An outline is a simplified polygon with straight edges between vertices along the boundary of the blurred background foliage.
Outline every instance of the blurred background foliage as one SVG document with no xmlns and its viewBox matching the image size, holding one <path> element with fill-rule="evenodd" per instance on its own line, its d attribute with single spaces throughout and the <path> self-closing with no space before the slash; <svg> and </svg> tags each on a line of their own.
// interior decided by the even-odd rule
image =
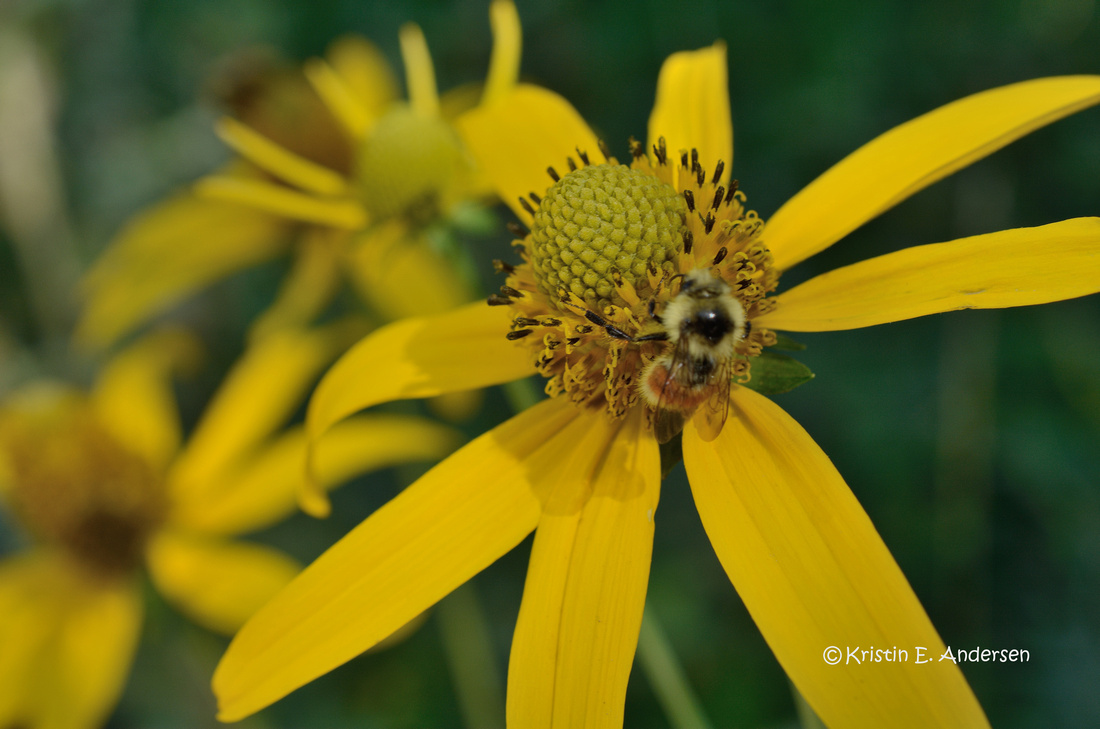
<svg viewBox="0 0 1100 729">
<path fill-rule="evenodd" d="M 961 312 L 862 330 L 800 337 L 817 380 L 776 400 L 803 424 L 835 462 L 879 529 L 948 645 L 1028 649 L 1028 664 L 968 664 L 963 669 L 995 727 L 1088 726 L 1100 721 L 1100 403 L 1100 299 L 1095 297 L 1028 309 Z M 133 213 L 214 169 L 229 156 L 211 129 L 219 113 L 219 81 L 240 55 L 261 48 L 294 66 L 350 31 L 371 37 L 400 69 L 397 30 L 407 20 L 421 24 L 431 48 L 441 89 L 483 78 L 491 45 L 485 0 L 385 2 L 357 0 L 2 0 L 0 9 L 0 168 L 8 176 L 0 186 L 0 392 L 40 373 L 81 377 L 82 367 L 65 356 L 65 306 L 79 274 Z M 734 175 L 764 218 L 832 163 L 882 131 L 953 99 L 1002 84 L 1046 75 L 1100 73 L 1100 11 L 1095 0 L 884 1 L 678 2 L 517 0 L 524 29 L 523 77 L 563 93 L 622 157 L 628 135 L 644 137 L 659 65 L 670 52 L 727 41 L 735 132 Z M 910 199 L 784 277 L 785 287 L 832 268 L 910 245 L 1100 213 L 1100 111 L 1093 109 L 1045 128 Z M 796 712 L 786 680 L 728 582 L 700 527 L 681 466 L 664 486 L 650 587 L 650 606 L 660 618 L 707 715 L 715 727 L 792 727 Z M 464 725 L 440 622 L 431 618 L 403 644 L 356 659 L 243 724 L 254 727 L 456 727 Z M 189 624 L 149 591 L 149 615 L 131 681 L 109 727 L 200 727 L 217 725 L 208 680 L 225 642 Z M 200 332 L 210 351 L 204 372 L 179 387 L 186 415 L 193 419 L 240 348 L 249 319 L 270 304 L 285 261 L 231 278 L 171 313 Z M 417 475 L 400 469 L 370 476 L 337 492 L 331 519 L 294 518 L 259 537 L 309 561 Z M 472 582 L 492 639 L 479 676 L 503 675 L 523 584 L 529 540 Z M 642 670 L 634 670 L 628 695 L 627 727 L 668 725 Z M 509 256 L 507 232 L 467 239 L 488 291 L 496 287 L 488 260 Z M 493 393 L 467 433 L 474 435 L 508 417 L 506 399 Z M 11 523 L 0 522 L 0 552 L 15 550 L 24 538 Z M 26 265 L 28 245 L 45 259 Z"/>
</svg>

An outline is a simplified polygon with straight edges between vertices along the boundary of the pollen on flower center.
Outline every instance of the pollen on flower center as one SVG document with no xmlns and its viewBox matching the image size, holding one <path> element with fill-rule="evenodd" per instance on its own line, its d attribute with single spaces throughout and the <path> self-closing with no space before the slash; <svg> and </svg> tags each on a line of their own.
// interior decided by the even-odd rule
<svg viewBox="0 0 1100 729">
<path fill-rule="evenodd" d="M 686 209 L 684 200 L 672 186 L 651 175 L 624 165 L 606 163 L 588 166 L 570 172 L 553 184 L 539 201 L 531 231 L 531 262 L 539 289 L 561 308 L 560 288 L 570 292 L 598 312 L 616 300 L 614 274 L 618 274 L 644 295 L 648 290 L 647 271 L 651 266 L 671 272 L 675 270 L 674 261 L 682 249 Z"/>
<path fill-rule="evenodd" d="M 388 112 L 373 127 L 359 149 L 355 175 L 365 205 L 373 221 L 380 221 L 403 215 L 412 218 L 414 222 L 425 222 L 436 217 L 444 191 L 449 187 L 465 163 L 464 156 L 459 140 L 447 122 L 440 117 L 423 114 L 404 105 Z"/>
<path fill-rule="evenodd" d="M 71 401 L 49 412 L 21 413 L 5 422 L 6 455 L 13 483 L 11 498 L 13 510 L 36 538 L 62 547 L 92 573 L 107 577 L 124 574 L 139 565 L 146 537 L 163 522 L 168 507 L 164 485 L 149 463 L 117 442 L 87 409 Z"/>
</svg>

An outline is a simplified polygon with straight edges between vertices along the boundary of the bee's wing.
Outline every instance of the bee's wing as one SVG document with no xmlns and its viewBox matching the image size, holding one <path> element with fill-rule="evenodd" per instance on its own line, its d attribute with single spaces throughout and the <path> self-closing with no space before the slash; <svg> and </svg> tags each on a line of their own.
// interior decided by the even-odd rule
<svg viewBox="0 0 1100 729">
<path fill-rule="evenodd" d="M 730 359 L 721 361 L 713 374 L 714 383 L 717 389 L 698 411 L 694 419 L 695 426 L 703 442 L 710 442 L 716 439 L 720 433 L 728 416 L 732 375 Z"/>
<path fill-rule="evenodd" d="M 680 409 L 681 405 L 672 401 L 679 389 L 689 385 L 690 377 L 685 368 L 690 367 L 690 356 L 686 339 L 680 339 L 673 350 L 667 370 L 667 375 L 661 385 L 654 420 L 654 433 L 659 443 L 666 443 L 682 431 L 686 419 L 690 414 Z"/>
</svg>

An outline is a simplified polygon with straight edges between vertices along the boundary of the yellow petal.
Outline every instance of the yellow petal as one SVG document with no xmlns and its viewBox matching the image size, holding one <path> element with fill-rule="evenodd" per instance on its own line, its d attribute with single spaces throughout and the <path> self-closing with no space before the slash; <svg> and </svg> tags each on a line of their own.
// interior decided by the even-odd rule
<svg viewBox="0 0 1100 729">
<path fill-rule="evenodd" d="M 220 720 L 231 721 L 247 716 L 375 645 L 516 545 L 536 527 L 545 493 L 568 475 L 561 467 L 533 468 L 528 462 L 558 442 L 574 441 L 580 411 L 563 399 L 545 401 L 468 444 L 385 505 L 318 559 L 239 631 L 214 675 L 214 689 L 219 698 Z"/>
<path fill-rule="evenodd" d="M 150 574 L 158 590 L 196 622 L 214 631 L 231 635 L 299 573 L 301 565 L 283 553 L 263 545 L 232 541 L 174 530 L 161 530 L 148 544 L 146 556 Z"/>
<path fill-rule="evenodd" d="M 403 220 L 394 220 L 375 227 L 360 237 L 348 253 L 346 270 L 361 298 L 376 312 L 389 320 L 443 313 L 469 302 L 474 298 L 470 288 L 456 271 L 454 262 L 446 259 L 421 236 L 411 231 Z"/>
<path fill-rule="evenodd" d="M 384 55 L 373 43 L 359 36 L 345 36 L 332 43 L 325 53 L 331 68 L 343 83 L 346 90 L 368 117 L 367 127 L 391 105 L 398 99 L 397 81 L 389 64 Z"/>
<path fill-rule="evenodd" d="M 763 234 L 779 269 L 786 269 L 818 252 L 921 189 L 974 162 L 1038 128 L 1100 102 L 1100 76 L 1069 76 L 1031 80 L 986 91 L 950 103 L 882 134 L 829 169 L 780 208 L 768 222 Z"/>
<path fill-rule="evenodd" d="M 101 371 L 91 396 L 91 402 L 99 420 L 118 441 L 145 458 L 159 473 L 163 472 L 177 452 L 181 439 L 178 409 L 172 386 L 172 375 L 195 364 L 200 346 L 194 338 L 180 330 L 159 331 L 142 339 L 113 358 Z"/>
<path fill-rule="evenodd" d="M 216 132 L 225 143 L 254 164 L 290 184 L 308 191 L 324 195 L 339 195 L 346 192 L 347 186 L 343 177 L 334 171 L 295 154 L 234 119 L 227 117 L 217 123 Z"/>
<path fill-rule="evenodd" d="M 0 704 L 0 720 L 4 725 L 67 729 L 92 729 L 102 725 L 117 701 L 126 682 L 140 630 L 142 610 L 140 595 L 131 582 L 102 582 L 76 572 L 62 556 L 37 551 L 0 564 Z"/>
<path fill-rule="evenodd" d="M 763 327 L 789 331 L 820 331 L 850 329 L 908 319 L 929 314 L 968 308 L 1000 308 L 1047 303 L 1100 292 L 1100 218 L 1080 218 L 1033 228 L 1015 229 L 936 244 L 908 248 L 820 275 L 779 296 L 775 308 L 755 321 Z"/>
<path fill-rule="evenodd" d="M 356 140 L 363 138 L 375 119 L 374 115 L 330 64 L 320 59 L 312 59 L 304 64 L 303 70 L 307 78 L 328 109 L 344 129 L 349 137 Z"/>
<path fill-rule="evenodd" d="M 709 538 L 723 566 L 770 647 L 794 684 L 826 725 L 838 727 L 984 727 L 989 725 L 959 669 L 952 661 L 937 661 L 946 649 L 905 578 L 867 516 L 826 455 L 794 420 L 768 399 L 745 388 L 735 388 L 726 427 L 714 443 L 703 443 L 689 423 L 683 441 L 685 463 L 694 498 Z M 908 650 L 908 661 L 859 665 L 847 661 L 847 648 L 898 647 Z M 826 650 L 834 646 L 843 651 L 840 665 L 829 665 Z M 925 647 L 924 664 L 917 664 L 916 646 Z"/>
<path fill-rule="evenodd" d="M 74 337 L 84 346 L 105 348 L 148 319 L 201 288 L 232 273 L 276 256 L 285 249 L 287 229 L 285 220 L 235 204 L 203 199 L 187 194 L 171 198 L 136 217 L 111 244 L 83 282 L 84 312 Z"/>
<path fill-rule="evenodd" d="M 483 104 L 491 104 L 499 100 L 513 88 L 518 81 L 522 48 L 522 33 L 519 16 L 514 3 L 509 0 L 493 0 L 490 6 L 490 19 L 493 37 L 493 46 L 488 74 L 481 102 Z"/>
<path fill-rule="evenodd" d="M 469 390 L 510 381 L 535 373 L 527 350 L 505 339 L 511 317 L 507 307 L 492 307 L 478 301 L 452 312 L 433 317 L 412 318 L 393 323 L 372 333 L 349 350 L 323 377 L 310 402 L 307 421 L 311 437 L 316 439 L 336 422 L 353 413 L 379 403 L 400 399 L 429 397 L 449 392 Z"/>
<path fill-rule="evenodd" d="M 201 418 L 184 450 L 176 461 L 169 477 L 171 487 L 179 501 L 201 503 L 237 462 L 281 426 L 300 405 L 309 386 L 346 340 L 347 334 L 341 327 L 333 326 L 325 329 L 307 332 L 290 330 L 279 331 L 251 346 L 228 374 Z"/>
<path fill-rule="evenodd" d="M 281 185 L 263 181 L 222 175 L 205 177 L 194 185 L 195 194 L 204 198 L 239 204 L 292 220 L 325 225 L 341 229 L 352 230 L 362 228 L 366 223 L 366 214 L 361 204 L 353 199 L 319 197 L 302 193 Z"/>
<path fill-rule="evenodd" d="M 223 477 L 202 502 L 188 504 L 173 514 L 173 522 L 191 529 L 222 534 L 246 533 L 276 523 L 297 510 L 298 490 L 304 487 L 303 467 L 306 451 L 305 429 L 295 429 L 278 439 Z M 411 416 L 384 414 L 372 414 L 349 419 L 338 424 L 320 440 L 316 464 L 320 488 L 329 490 L 358 474 L 409 462 L 438 460 L 457 447 L 461 438 L 456 431 L 433 421 Z"/>
<path fill-rule="evenodd" d="M 331 302 L 339 287 L 343 247 L 347 241 L 347 234 L 341 231 L 314 228 L 304 233 L 296 248 L 293 266 L 281 284 L 275 302 L 259 316 L 250 328 L 249 337 L 253 340 L 263 338 L 275 331 L 286 328 L 299 328 L 310 324 Z"/>
<path fill-rule="evenodd" d="M 406 82 L 410 104 L 414 110 L 426 116 L 439 116 L 439 100 L 433 64 L 423 32 L 416 24 L 408 23 L 399 30 L 399 37 L 402 55 L 406 71 Z"/>
<path fill-rule="evenodd" d="M 656 100 L 649 122 L 648 135 L 650 145 L 656 144 L 659 137 L 664 137 L 669 151 L 674 155 L 695 148 L 699 153 L 700 164 L 709 177 L 720 159 L 724 163 L 723 182 L 728 179 L 733 160 L 733 135 L 728 84 L 726 47 L 724 42 L 719 41 L 710 47 L 695 51 L 673 53 L 663 64 L 658 81 Z"/>
<path fill-rule="evenodd" d="M 559 458 L 574 476 L 570 482 L 560 484 L 538 525 L 509 663 L 507 710 L 509 727 L 622 727 L 627 682 L 639 634 L 649 572 L 654 524 L 660 481 L 660 460 L 656 441 L 647 433 L 642 408 L 636 408 L 625 424 L 611 423 L 601 412 L 590 415 L 589 431 L 575 442 L 566 444 Z M 572 508 L 552 508 L 566 503 Z"/>
<path fill-rule="evenodd" d="M 587 153 L 594 164 L 603 161 L 597 138 L 577 111 L 561 96 L 540 87 L 520 84 L 509 94 L 490 106 L 482 106 L 459 118 L 456 124 L 465 143 L 503 201 L 508 204 L 520 219 L 529 224 L 532 220 L 519 203 L 520 198 L 526 198 L 531 191 L 541 195 L 553 182 L 546 170 L 553 166 L 562 176 L 568 171 L 567 156 L 580 165 L 577 149 Z"/>
</svg>

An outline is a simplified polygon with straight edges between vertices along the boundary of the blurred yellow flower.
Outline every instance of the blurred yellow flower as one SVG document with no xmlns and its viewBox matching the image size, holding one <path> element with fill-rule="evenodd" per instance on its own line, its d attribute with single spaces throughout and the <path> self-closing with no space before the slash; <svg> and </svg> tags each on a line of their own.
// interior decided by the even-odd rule
<svg viewBox="0 0 1100 729">
<path fill-rule="evenodd" d="M 477 104 L 492 105 L 514 85 L 518 75 L 521 41 L 518 15 L 511 0 L 494 0 L 490 13 L 495 41 L 488 77 L 481 90 L 462 86 L 440 97 L 424 36 L 416 25 L 406 25 L 399 36 L 407 75 L 408 103 L 398 99 L 392 71 L 376 47 L 360 37 L 346 37 L 333 44 L 324 60 L 316 58 L 304 65 L 308 86 L 295 76 L 271 74 L 241 81 L 223 94 L 243 119 L 224 118 L 217 126 L 218 135 L 241 156 L 220 172 L 198 182 L 194 189 L 143 212 L 118 236 L 87 276 L 84 285 L 85 310 L 77 332 L 78 342 L 101 349 L 173 304 L 224 276 L 292 251 L 294 262 L 274 303 L 253 326 L 259 332 L 308 323 L 330 303 L 345 275 L 364 301 L 385 319 L 445 311 L 473 298 L 466 282 L 453 275 L 453 261 L 429 242 L 433 228 L 470 216 L 471 206 L 489 194 L 451 124 L 457 114 Z"/>
<path fill-rule="evenodd" d="M 91 393 L 44 381 L 19 390 L 0 405 L 0 503 L 25 527 L 34 545 L 0 563 L 0 726 L 70 729 L 100 726 L 118 698 L 128 674 L 142 622 L 140 568 L 143 564 L 157 590 L 202 626 L 228 635 L 297 573 L 301 566 L 279 550 L 235 538 L 285 518 L 292 512 L 306 440 L 302 427 L 279 431 L 318 373 L 346 341 L 347 332 L 331 329 L 312 332 L 280 332 L 252 348 L 232 370 L 184 447 L 170 381 L 173 370 L 193 354 L 194 342 L 178 333 L 152 335 L 116 357 L 103 369 Z M 438 458 L 457 444 L 457 437 L 446 427 L 412 417 L 380 416 L 347 422 L 352 427 L 324 445 L 322 478 L 330 487 L 362 471 L 408 461 Z"/>
<path fill-rule="evenodd" d="M 986 716 L 953 662 L 830 665 L 821 657 L 828 646 L 922 646 L 938 657 L 944 645 L 874 526 L 829 459 L 795 421 L 752 387 L 768 373 L 762 348 L 776 342 L 775 332 L 857 328 L 955 309 L 1031 305 L 1100 291 L 1100 218 L 1085 218 L 910 248 L 827 273 L 774 297 L 779 275 L 915 192 L 1046 123 L 1100 102 L 1100 77 L 1047 78 L 999 88 L 956 101 L 885 133 L 834 166 L 762 223 L 727 176 L 732 147 L 725 47 L 671 55 L 661 71 L 647 146 L 632 142 L 633 165 L 619 166 L 572 107 L 550 91 L 521 85 L 497 107 L 472 111 L 459 122 L 469 149 L 530 232 L 521 242 L 522 264 L 497 263 L 509 279 L 489 303 L 386 326 L 352 348 L 324 377 L 311 402 L 307 425 L 314 439 L 351 413 L 378 403 L 501 383 L 540 372 L 552 396 L 463 447 L 375 513 L 303 572 L 238 633 L 214 676 L 223 720 L 245 717 L 367 649 L 537 531 L 509 664 L 507 715 L 512 727 L 621 727 L 626 687 L 642 619 L 661 473 L 655 426 L 672 431 L 684 419 L 683 456 L 698 511 L 718 557 L 781 665 L 826 725 L 834 727 L 987 726 Z"/>
</svg>

